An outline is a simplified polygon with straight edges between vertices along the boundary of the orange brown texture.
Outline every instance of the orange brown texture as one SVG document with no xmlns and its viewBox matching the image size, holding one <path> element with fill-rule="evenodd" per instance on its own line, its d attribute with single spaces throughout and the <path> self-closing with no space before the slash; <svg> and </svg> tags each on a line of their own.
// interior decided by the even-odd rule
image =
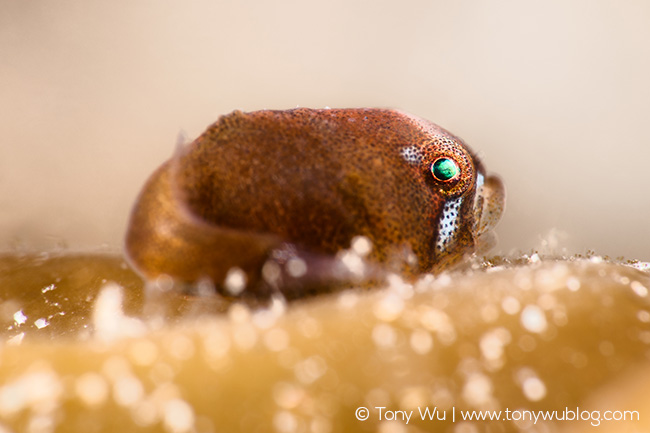
<svg viewBox="0 0 650 433">
<path fill-rule="evenodd" d="M 251 287 L 261 280 L 260 270 L 273 251 L 285 249 L 288 243 L 296 254 L 312 258 L 308 265 L 320 266 L 341 249 L 348 248 L 354 236 L 366 236 L 373 244 L 371 259 L 391 268 L 417 272 L 436 270 L 460 259 L 476 245 L 474 203 L 477 175 L 484 168 L 461 140 L 434 124 L 398 111 L 383 109 L 299 109 L 282 111 L 234 112 L 221 118 L 156 172 L 144 188 L 133 212 L 126 240 L 127 251 L 134 267 L 150 279 L 163 273 L 189 283 L 208 276 L 217 285 L 223 281 L 229 269 L 235 266 L 245 270 Z M 455 246 L 449 251 L 436 251 L 435 246 L 441 214 L 446 200 L 467 196 L 463 203 Z M 453 158 L 462 171 L 458 178 L 446 183 L 438 182 L 430 173 L 432 161 L 442 156 Z M 401 152 L 411 147 L 421 160 L 416 163 L 407 161 Z M 414 254 L 416 264 L 404 265 L 410 252 Z"/>
</svg>

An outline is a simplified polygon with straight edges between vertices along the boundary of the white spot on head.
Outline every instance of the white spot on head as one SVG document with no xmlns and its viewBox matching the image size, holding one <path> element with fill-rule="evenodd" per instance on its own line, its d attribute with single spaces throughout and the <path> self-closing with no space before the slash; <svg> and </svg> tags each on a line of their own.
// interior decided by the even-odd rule
<svg viewBox="0 0 650 433">
<path fill-rule="evenodd" d="M 417 146 L 408 146 L 400 149 L 400 153 L 403 158 L 407 162 L 411 164 L 419 164 L 422 162 L 423 158 L 422 154 L 420 150 Z"/>
</svg>

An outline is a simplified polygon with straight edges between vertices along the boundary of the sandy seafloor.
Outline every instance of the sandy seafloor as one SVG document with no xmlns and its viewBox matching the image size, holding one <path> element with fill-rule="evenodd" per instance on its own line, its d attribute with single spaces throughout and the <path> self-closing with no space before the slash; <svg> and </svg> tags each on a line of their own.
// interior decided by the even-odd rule
<svg viewBox="0 0 650 433">
<path fill-rule="evenodd" d="M 113 431 L 210 432 L 456 432 L 650 432 L 650 318 L 648 262 L 612 260 L 598 256 L 541 256 L 535 253 L 511 257 L 477 258 L 460 269 L 408 282 L 394 275 L 384 287 L 372 290 L 351 289 L 289 304 L 277 298 L 265 308 L 252 308 L 215 297 L 184 297 L 160 284 L 145 291 L 143 284 L 117 254 L 7 254 L 0 259 L 0 323 L 2 334 L 0 354 L 0 432 L 109 432 Z M 463 413 L 489 410 L 501 420 L 462 421 Z M 573 413 L 584 419 L 557 421 L 530 420 L 541 410 L 570 419 Z M 627 421 L 604 421 L 605 417 L 627 417 Z M 419 414 L 435 411 L 433 421 Z"/>
</svg>

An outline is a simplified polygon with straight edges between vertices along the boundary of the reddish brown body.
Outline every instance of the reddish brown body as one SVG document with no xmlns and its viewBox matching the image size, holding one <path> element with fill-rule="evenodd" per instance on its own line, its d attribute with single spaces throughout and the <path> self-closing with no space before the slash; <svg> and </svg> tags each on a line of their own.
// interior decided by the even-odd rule
<svg viewBox="0 0 650 433">
<path fill-rule="evenodd" d="M 127 252 L 134 266 L 150 279 L 164 273 L 187 283 L 208 276 L 218 287 L 231 267 L 238 267 L 246 273 L 250 292 L 263 291 L 262 266 L 278 250 L 313 258 L 333 257 L 336 252 L 349 246 L 353 236 L 365 236 L 373 242 L 372 260 L 390 267 L 403 267 L 406 250 L 412 252 L 417 260 L 409 271 L 431 271 L 457 259 L 476 246 L 476 181 L 482 166 L 459 139 L 434 124 L 397 111 L 376 109 L 296 109 L 284 111 L 235 112 L 221 118 L 196 140 L 156 171 L 146 184 L 133 212 L 126 240 Z M 453 248 L 437 251 L 435 247 L 443 208 L 447 202 L 465 196 L 470 199 L 461 200 Z M 461 173 L 451 182 L 440 182 L 431 175 L 431 163 L 440 157 L 453 158 Z"/>
</svg>

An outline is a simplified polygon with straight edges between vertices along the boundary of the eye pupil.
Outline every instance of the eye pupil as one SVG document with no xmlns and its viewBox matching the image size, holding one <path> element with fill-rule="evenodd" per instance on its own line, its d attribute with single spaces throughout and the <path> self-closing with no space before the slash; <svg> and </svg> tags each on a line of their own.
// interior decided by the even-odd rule
<svg viewBox="0 0 650 433">
<path fill-rule="evenodd" d="M 455 178 L 459 175 L 460 171 L 459 167 L 454 161 L 449 158 L 441 157 L 434 162 L 431 167 L 431 171 L 434 177 L 438 180 L 444 182 L 451 180 Z"/>
</svg>

